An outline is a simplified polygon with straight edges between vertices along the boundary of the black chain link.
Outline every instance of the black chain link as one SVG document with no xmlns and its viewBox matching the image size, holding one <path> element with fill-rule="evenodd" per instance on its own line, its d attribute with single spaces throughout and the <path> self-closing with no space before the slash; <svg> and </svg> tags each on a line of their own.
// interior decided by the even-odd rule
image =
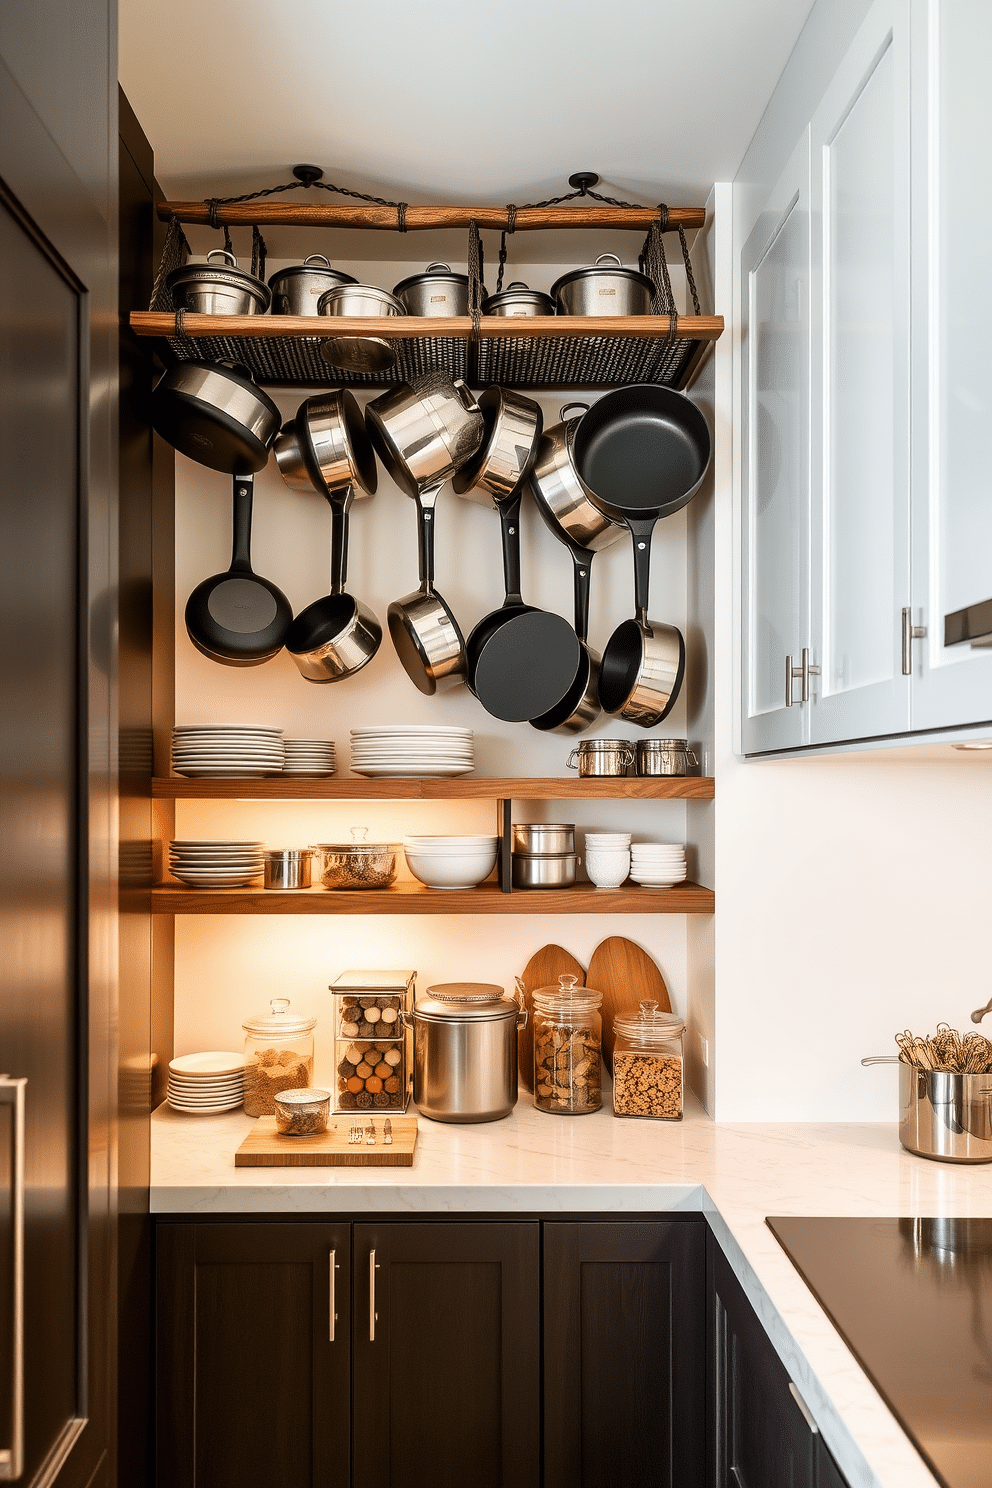
<svg viewBox="0 0 992 1488">
<path fill-rule="evenodd" d="M 406 211 L 409 204 L 386 199 L 320 180 L 293 180 L 282 184 L 227 198 L 210 198 L 205 200 L 209 210 L 209 225 L 218 230 L 222 225 L 216 219 L 217 207 L 256 200 L 297 188 L 308 189 L 315 187 L 334 193 L 343 195 L 372 204 L 393 208 L 397 211 L 397 226 L 399 231 L 406 232 Z M 225 223 L 225 246 L 229 243 L 229 232 Z"/>
</svg>

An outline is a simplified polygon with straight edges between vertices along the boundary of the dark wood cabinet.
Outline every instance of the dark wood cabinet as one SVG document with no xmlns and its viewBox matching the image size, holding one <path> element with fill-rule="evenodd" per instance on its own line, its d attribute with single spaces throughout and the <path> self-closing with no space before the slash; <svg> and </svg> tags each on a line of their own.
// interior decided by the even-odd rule
<svg viewBox="0 0 992 1488">
<path fill-rule="evenodd" d="M 717 1488 L 816 1488 L 814 1449 L 817 1440 L 790 1390 L 790 1378 L 713 1235 L 708 1236 L 709 1301 L 709 1330 L 713 1345 L 710 1380 L 710 1434 Z M 830 1479 L 824 1479 L 824 1488 L 830 1488 Z"/>
<path fill-rule="evenodd" d="M 157 1483 L 164 1488 L 269 1488 L 278 1483 L 300 1488 L 350 1488 L 351 1382 L 350 1225 L 307 1222 L 284 1224 L 159 1224 L 157 1232 Z"/>
<path fill-rule="evenodd" d="M 359 1223 L 354 1230 L 355 1280 L 354 1376 L 354 1488 L 483 1488 L 538 1488 L 540 1481 L 540 1227 L 537 1222 L 493 1223 Z"/>
<path fill-rule="evenodd" d="M 816 1488 L 849 1488 L 847 1481 L 841 1473 L 825 1445 L 821 1436 L 817 1435 L 815 1442 L 816 1480 Z"/>
<path fill-rule="evenodd" d="M 705 1307 L 705 1224 L 698 1222 L 547 1222 L 544 1227 L 544 1488 L 701 1488 L 704 1481 Z"/>
</svg>

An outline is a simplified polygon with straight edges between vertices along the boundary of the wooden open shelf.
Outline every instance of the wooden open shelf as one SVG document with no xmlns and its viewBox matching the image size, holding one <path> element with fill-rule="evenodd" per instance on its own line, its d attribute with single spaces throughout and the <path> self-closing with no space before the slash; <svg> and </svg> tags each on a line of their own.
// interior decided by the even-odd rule
<svg viewBox="0 0 992 1488">
<path fill-rule="evenodd" d="M 418 884 L 402 883 L 385 890 L 329 891 L 321 888 L 299 891 L 252 889 L 196 889 L 172 884 L 155 887 L 150 894 L 152 912 L 167 914 L 350 914 L 619 914 L 713 914 L 715 899 L 713 891 L 689 882 L 671 889 L 650 890 L 631 885 L 615 890 L 599 890 L 587 883 L 564 889 L 518 890 L 506 895 L 494 881 L 470 890 L 447 891 L 430 889 Z"/>
<path fill-rule="evenodd" d="M 285 778 L 208 780 L 173 776 L 153 779 L 152 797 L 177 800 L 436 800 L 465 799 L 518 800 L 679 799 L 708 800 L 714 798 L 714 779 L 702 776 L 594 778 L 486 777 L 369 779 L 360 777 Z"/>
</svg>

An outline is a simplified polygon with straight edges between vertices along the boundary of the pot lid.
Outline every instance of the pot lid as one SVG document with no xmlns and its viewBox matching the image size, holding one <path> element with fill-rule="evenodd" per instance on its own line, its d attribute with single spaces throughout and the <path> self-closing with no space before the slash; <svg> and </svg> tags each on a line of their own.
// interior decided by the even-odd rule
<svg viewBox="0 0 992 1488">
<path fill-rule="evenodd" d="M 503 290 L 488 297 L 483 301 L 482 307 L 483 313 L 487 313 L 487 307 L 515 304 L 530 304 L 547 309 L 548 314 L 554 313 L 554 304 L 550 295 L 542 291 L 532 289 L 523 282 L 513 282 Z"/>
<path fill-rule="evenodd" d="M 315 275 L 326 278 L 331 277 L 340 284 L 352 284 L 357 282 L 354 277 L 332 267 L 326 257 L 321 254 L 307 256 L 302 264 L 284 267 L 271 275 L 268 280 L 269 286 L 274 290 L 285 280 L 299 276 Z"/>
<path fill-rule="evenodd" d="M 437 984 L 428 988 L 426 996 L 416 1003 L 414 1010 L 416 1016 L 432 1021 L 447 1022 L 466 1022 L 489 1021 L 518 1016 L 521 1007 L 515 1000 L 507 996 L 503 987 L 493 984 L 466 982 Z"/>
<path fill-rule="evenodd" d="M 659 1011 L 656 1000 L 640 1001 L 638 1015 L 617 1015 L 614 1019 L 614 1031 L 639 1043 L 654 1044 L 677 1038 L 685 1029 L 685 1022 L 678 1014 Z"/>
<path fill-rule="evenodd" d="M 400 844 L 394 843 L 371 843 L 366 841 L 368 829 L 363 827 L 353 827 L 351 831 L 352 840 L 348 842 L 324 842 L 316 844 L 319 849 L 356 854 L 366 853 L 395 852 L 399 850 Z"/>
<path fill-rule="evenodd" d="M 578 977 L 573 974 L 559 974 L 557 985 L 548 985 L 534 990 L 532 997 L 573 1003 L 586 1009 L 599 1007 L 604 996 L 601 992 L 578 983 Z"/>
<path fill-rule="evenodd" d="M 393 294 L 398 296 L 405 290 L 416 285 L 438 283 L 447 283 L 468 286 L 469 282 L 468 275 L 452 271 L 448 263 L 436 262 L 428 265 L 425 271 L 408 277 L 398 283 L 393 289 Z"/>
<path fill-rule="evenodd" d="M 646 288 L 654 295 L 655 289 L 654 282 L 640 271 L 625 267 L 614 254 L 604 254 L 599 257 L 595 264 L 574 269 L 559 278 L 551 287 L 551 296 L 556 297 L 562 288 L 583 278 L 597 277 L 622 278 Z M 614 259 L 613 263 L 607 264 L 602 261 L 607 258 Z"/>
<path fill-rule="evenodd" d="M 271 1012 L 243 1020 L 243 1028 L 251 1033 L 278 1036 L 293 1033 L 310 1032 L 315 1026 L 317 1021 L 316 1017 L 289 1013 L 290 999 L 277 997 L 270 1000 Z"/>
<path fill-rule="evenodd" d="M 230 259 L 230 263 L 217 264 L 210 261 L 211 254 L 206 263 L 188 263 L 171 271 L 166 280 L 166 287 L 171 292 L 173 288 L 194 284 L 213 285 L 226 285 L 242 290 L 247 290 L 266 306 L 271 302 L 271 292 L 263 281 L 238 267 L 232 255 L 224 253 L 225 259 Z M 215 254 L 224 250 L 213 250 Z"/>
</svg>

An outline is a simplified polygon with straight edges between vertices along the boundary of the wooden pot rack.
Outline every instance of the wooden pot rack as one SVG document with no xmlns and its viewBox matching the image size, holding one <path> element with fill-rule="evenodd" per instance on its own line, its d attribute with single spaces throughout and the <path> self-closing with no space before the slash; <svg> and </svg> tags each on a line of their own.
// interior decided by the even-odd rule
<svg viewBox="0 0 992 1488">
<path fill-rule="evenodd" d="M 220 226 L 253 225 L 313 226 L 397 231 L 397 210 L 390 206 L 322 203 L 258 199 L 215 206 L 214 222 Z M 601 228 L 647 231 L 659 216 L 657 207 L 623 208 L 602 205 L 581 207 L 525 207 L 517 209 L 513 231 Z M 508 218 L 506 207 L 476 207 L 441 205 L 408 205 L 405 210 L 405 228 L 409 231 L 468 228 L 473 220 L 479 229 L 507 230 Z M 160 220 L 176 219 L 182 224 L 211 226 L 210 207 L 207 201 L 160 202 L 157 209 Z M 705 223 L 705 208 L 668 208 L 668 221 L 670 228 L 700 229 Z"/>
</svg>

